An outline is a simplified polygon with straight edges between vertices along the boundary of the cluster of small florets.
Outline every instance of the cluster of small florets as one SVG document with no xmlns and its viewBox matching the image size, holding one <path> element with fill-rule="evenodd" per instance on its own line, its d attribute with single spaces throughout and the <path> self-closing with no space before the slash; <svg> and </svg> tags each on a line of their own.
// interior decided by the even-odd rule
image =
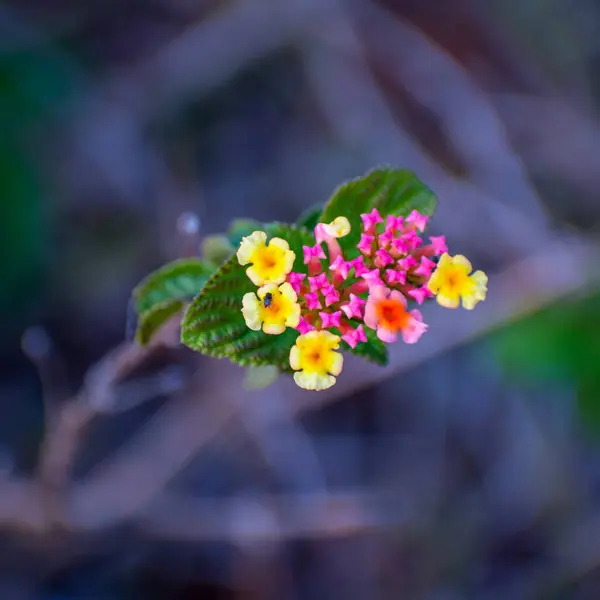
<svg viewBox="0 0 600 600">
<path fill-rule="evenodd" d="M 290 352 L 290 366 L 295 371 L 294 378 L 299 387 L 314 390 L 327 389 L 333 385 L 343 366 L 343 358 L 339 351 L 342 339 L 352 348 L 367 341 L 365 327 L 376 332 L 378 338 L 386 343 L 394 343 L 400 336 L 405 343 L 415 344 L 428 329 L 419 310 L 409 308 L 409 301 L 421 306 L 426 300 L 436 297 L 439 304 L 448 308 L 457 308 L 461 302 L 466 309 L 473 309 L 487 294 L 487 276 L 481 271 L 472 274 L 471 263 L 463 256 L 450 257 L 444 236 L 430 236 L 426 245 L 422 237 L 429 219 L 415 210 L 407 218 L 390 216 L 385 221 L 376 208 L 369 213 L 361 215 L 362 227 L 360 240 L 350 258 L 345 255 L 338 240 L 348 235 L 352 229 L 347 218 L 339 217 L 329 224 L 318 224 L 315 229 L 316 245 L 303 247 L 304 261 L 309 275 L 292 271 L 296 256 L 285 239 L 273 238 L 268 244 L 266 233 L 257 231 L 242 240 L 237 256 L 241 265 L 250 264 L 246 274 L 259 289 L 244 296 L 242 310 L 248 328 L 276 335 L 284 332 L 287 327 L 296 328 L 300 334 Z"/>
</svg>

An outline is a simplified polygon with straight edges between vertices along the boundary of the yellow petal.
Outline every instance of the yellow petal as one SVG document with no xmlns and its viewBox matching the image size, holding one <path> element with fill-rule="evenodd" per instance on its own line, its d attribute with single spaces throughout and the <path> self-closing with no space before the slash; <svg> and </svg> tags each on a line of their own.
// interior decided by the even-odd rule
<svg viewBox="0 0 600 600">
<path fill-rule="evenodd" d="M 471 273 L 472 269 L 471 263 L 464 255 L 458 255 L 452 258 L 452 263 L 457 266 L 464 270 L 467 274 Z"/>
<path fill-rule="evenodd" d="M 332 356 L 331 363 L 328 369 L 329 373 L 336 376 L 339 375 L 342 370 L 343 366 L 343 356 L 338 352 L 332 352 Z"/>
<path fill-rule="evenodd" d="M 261 326 L 260 309 L 260 302 L 254 293 L 249 292 L 243 296 L 242 303 L 242 313 L 249 329 L 256 331 L 260 330 Z"/>
<path fill-rule="evenodd" d="M 278 335 L 284 332 L 286 328 L 283 324 L 272 322 L 265 322 L 263 325 L 263 332 L 267 334 L 274 335 Z"/>
<path fill-rule="evenodd" d="M 343 237 L 349 234 L 351 230 L 351 226 L 349 221 L 346 217 L 340 216 L 335 219 L 329 224 L 322 225 L 326 234 L 332 237 L 339 238 Z"/>
<path fill-rule="evenodd" d="M 293 251 L 289 250 L 290 251 L 287 251 L 285 255 L 284 270 L 286 275 L 292 271 L 296 256 L 296 255 Z"/>
<path fill-rule="evenodd" d="M 279 291 L 283 297 L 293 303 L 297 303 L 297 295 L 293 288 L 289 282 L 286 282 L 279 286 Z"/>
<path fill-rule="evenodd" d="M 243 237 L 237 252 L 237 257 L 240 264 L 243 265 L 247 264 L 252 261 L 252 256 L 256 250 L 258 248 L 266 244 L 267 236 L 265 232 L 259 231 L 255 231 L 249 236 Z"/>
<path fill-rule="evenodd" d="M 438 263 L 438 269 L 441 268 L 445 267 L 447 265 L 452 264 L 452 259 L 448 253 L 444 253 L 440 258 L 439 262 Z"/>
<path fill-rule="evenodd" d="M 270 246 L 274 246 L 284 251 L 288 251 L 290 250 L 289 243 L 285 240 L 281 238 L 275 237 L 270 240 L 269 245 Z"/>
<path fill-rule="evenodd" d="M 436 296 L 438 304 L 446 308 L 458 308 L 460 301 L 458 294 L 453 294 L 441 293 Z"/>
<path fill-rule="evenodd" d="M 332 387 L 336 382 L 336 378 L 330 375 L 325 375 L 313 373 L 298 372 L 294 374 L 294 380 L 299 387 L 309 390 L 323 390 Z"/>
<path fill-rule="evenodd" d="M 264 285 L 258 289 L 257 294 L 258 298 L 262 301 L 267 293 L 275 294 L 278 290 L 278 288 L 276 284 L 269 283 Z"/>
<path fill-rule="evenodd" d="M 246 271 L 247 275 L 254 285 L 260 286 L 264 283 L 264 279 L 261 273 L 253 266 L 250 266 Z"/>
<path fill-rule="evenodd" d="M 291 348 L 290 355 L 290 365 L 293 370 L 299 370 L 301 367 L 301 361 L 300 350 L 297 345 L 296 345 Z"/>
<path fill-rule="evenodd" d="M 291 311 L 285 322 L 285 326 L 294 328 L 298 325 L 300 321 L 301 311 L 299 304 L 295 303 L 292 307 Z"/>
</svg>

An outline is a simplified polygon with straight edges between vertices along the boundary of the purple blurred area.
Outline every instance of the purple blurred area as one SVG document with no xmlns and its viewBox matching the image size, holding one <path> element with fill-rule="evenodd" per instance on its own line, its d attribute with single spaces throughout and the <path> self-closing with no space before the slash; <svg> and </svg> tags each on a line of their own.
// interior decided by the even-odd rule
<svg viewBox="0 0 600 600">
<path fill-rule="evenodd" d="M 0 5 L 0 313 L 0 600 L 184 600 L 207 599 L 599 600 L 600 591 L 600 304 L 598 300 L 600 201 L 600 5 L 592 0 L 199 0 L 7 0 Z M 426 310 L 430 330 L 421 344 L 396 348 L 386 369 L 350 360 L 332 393 L 305 394 L 284 378 L 263 391 L 244 390 L 242 370 L 224 361 L 205 359 L 174 343 L 178 328 L 167 325 L 161 343 L 146 353 L 129 341 L 131 289 L 151 270 L 200 246 L 204 236 L 225 231 L 233 218 L 293 222 L 302 211 L 327 199 L 338 184 L 382 164 L 412 169 L 440 198 L 432 229 L 491 276 L 488 301 L 472 313 Z M 182 214 L 198 218 L 199 234 L 184 233 Z"/>
</svg>

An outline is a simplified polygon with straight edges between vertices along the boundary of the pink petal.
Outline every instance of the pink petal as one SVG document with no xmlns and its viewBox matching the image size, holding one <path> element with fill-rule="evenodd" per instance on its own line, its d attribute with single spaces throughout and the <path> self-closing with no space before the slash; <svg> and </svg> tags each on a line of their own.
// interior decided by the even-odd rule
<svg viewBox="0 0 600 600">
<path fill-rule="evenodd" d="M 335 303 L 339 301 L 340 297 L 339 291 L 332 284 L 328 284 L 330 285 L 324 286 L 321 290 L 321 292 L 325 298 L 325 302 L 326 306 L 330 306 Z"/>
<path fill-rule="evenodd" d="M 388 248 L 395 238 L 395 233 L 386 231 L 378 236 L 378 242 L 380 246 L 384 248 Z"/>
<path fill-rule="evenodd" d="M 421 287 L 408 291 L 408 295 L 415 300 L 417 304 L 422 305 L 426 299 L 431 298 L 431 293 L 426 286 Z"/>
<path fill-rule="evenodd" d="M 380 269 L 391 264 L 395 262 L 391 255 L 384 249 L 380 249 L 376 251 L 375 256 L 376 256 L 375 263 Z"/>
<path fill-rule="evenodd" d="M 384 282 L 380 279 L 380 269 L 374 269 L 362 274 L 362 278 L 368 283 L 369 288 L 379 286 L 385 286 Z"/>
<path fill-rule="evenodd" d="M 374 236 L 363 233 L 361 236 L 361 239 L 357 247 L 364 255 L 370 256 L 372 252 L 372 245 L 374 240 Z"/>
<path fill-rule="evenodd" d="M 307 246 L 303 246 L 304 258 L 304 263 L 307 264 L 313 260 L 325 259 L 326 257 L 324 252 L 320 244 L 316 244 L 315 246 L 311 247 Z"/>
<path fill-rule="evenodd" d="M 421 262 L 419 266 L 414 272 L 416 275 L 423 276 L 429 278 L 436 267 L 436 263 L 424 256 L 421 258 Z"/>
<path fill-rule="evenodd" d="M 386 343 L 393 343 L 397 341 L 398 337 L 398 333 L 395 331 L 389 330 L 383 327 L 377 327 L 377 335 L 380 340 Z"/>
<path fill-rule="evenodd" d="M 404 229 L 404 218 L 400 216 L 401 217 L 396 217 L 392 215 L 388 215 L 386 228 L 386 232 L 394 233 L 394 234 Z"/>
<path fill-rule="evenodd" d="M 427 225 L 429 219 L 427 216 L 423 215 L 416 210 L 413 210 L 407 218 L 406 222 L 414 225 L 422 232 L 424 231 Z"/>
<path fill-rule="evenodd" d="M 311 292 L 313 293 L 308 293 L 304 296 L 306 300 L 307 306 L 309 310 L 313 310 L 323 308 L 320 302 L 319 297 L 317 292 Z"/>
<path fill-rule="evenodd" d="M 337 328 L 341 327 L 341 311 L 337 311 L 333 313 L 320 312 L 319 314 L 322 320 L 322 328 L 325 329 L 333 327 L 337 327 Z"/>
<path fill-rule="evenodd" d="M 433 247 L 434 255 L 439 256 L 449 251 L 446 242 L 446 236 L 430 236 L 430 240 Z"/>
<path fill-rule="evenodd" d="M 393 290 L 389 295 L 389 299 L 390 299 L 401 304 L 405 309 L 407 306 L 407 301 L 405 297 L 401 292 L 397 290 Z"/>
<path fill-rule="evenodd" d="M 345 261 L 340 254 L 333 262 L 330 267 L 330 270 L 332 270 L 339 274 L 344 280 L 348 277 L 349 272 L 352 267 L 352 263 Z"/>
<path fill-rule="evenodd" d="M 405 343 L 409 344 L 413 344 L 417 342 L 428 329 L 428 324 L 423 323 L 421 314 L 417 309 L 410 312 L 412 318 L 409 321 L 408 325 L 402 331 L 402 336 Z"/>
<path fill-rule="evenodd" d="M 288 274 L 288 281 L 296 293 L 296 294 L 300 294 L 302 281 L 306 278 L 306 275 L 300 273 L 292 272 Z"/>
<path fill-rule="evenodd" d="M 416 259 L 411 255 L 408 256 L 402 259 L 398 260 L 397 265 L 402 269 L 406 271 L 408 271 L 412 268 L 418 265 L 418 263 Z"/>
<path fill-rule="evenodd" d="M 391 285 L 395 285 L 397 284 L 402 285 L 406 284 L 406 271 L 400 271 L 391 269 L 387 269 L 385 272 L 387 281 Z"/>
<path fill-rule="evenodd" d="M 311 292 L 315 292 L 329 284 L 326 273 L 321 273 L 320 275 L 313 277 L 309 277 L 308 279 L 310 286 Z"/>
<path fill-rule="evenodd" d="M 310 324 L 302 317 L 301 316 L 299 323 L 296 328 L 300 333 L 300 334 L 304 335 L 304 334 L 314 330 L 316 328 Z"/>
<path fill-rule="evenodd" d="M 370 213 L 365 214 L 361 214 L 361 218 L 363 222 L 364 226 L 364 230 L 370 232 L 374 232 L 375 228 L 378 223 L 383 223 L 383 219 L 378 211 L 375 207 Z"/>
<path fill-rule="evenodd" d="M 361 256 L 349 262 L 355 270 L 355 277 L 361 277 L 365 273 L 369 271 L 368 267 L 364 264 L 364 258 Z"/>
</svg>

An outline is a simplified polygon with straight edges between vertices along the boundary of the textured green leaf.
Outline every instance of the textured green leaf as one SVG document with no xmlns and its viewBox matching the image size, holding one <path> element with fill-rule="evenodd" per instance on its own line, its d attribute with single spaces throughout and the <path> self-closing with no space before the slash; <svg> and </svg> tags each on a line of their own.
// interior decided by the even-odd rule
<svg viewBox="0 0 600 600">
<path fill-rule="evenodd" d="M 297 224 L 306 228 L 312 231 L 319 221 L 319 219 L 323 211 L 323 206 L 320 204 L 311 207 L 305 210 L 299 217 L 297 221 Z"/>
<path fill-rule="evenodd" d="M 180 311 L 184 307 L 184 302 L 168 300 L 162 303 L 157 304 L 140 315 L 136 333 L 136 341 L 142 346 L 148 345 L 152 337 L 169 319 Z"/>
<path fill-rule="evenodd" d="M 175 261 L 164 266 L 146 277 L 134 290 L 133 295 L 135 303 L 136 312 L 141 315 L 155 306 L 171 300 L 190 300 L 199 293 L 203 286 L 216 269 L 206 262 L 196 258 L 189 258 Z"/>
<path fill-rule="evenodd" d="M 237 257 L 233 255 L 206 284 L 202 291 L 188 308 L 182 323 L 182 342 L 194 350 L 217 358 L 228 357 L 235 363 L 250 366 L 273 365 L 284 371 L 289 371 L 289 352 L 298 335 L 297 331 L 289 328 L 282 335 L 270 335 L 248 329 L 241 313 L 242 299 L 246 292 L 256 292 L 257 289 L 247 277 L 246 268 L 238 264 Z M 315 239 L 308 230 L 292 225 L 273 224 L 264 228 L 270 237 L 281 237 L 288 241 L 292 250 L 296 253 L 295 271 L 306 272 L 302 257 L 302 245 L 314 245 Z"/>
<path fill-rule="evenodd" d="M 379 168 L 339 186 L 324 209 L 319 221 L 327 223 L 339 216 L 344 216 L 349 219 L 352 229 L 349 235 L 340 239 L 340 245 L 352 255 L 360 239 L 361 223 L 360 214 L 369 212 L 376 207 L 384 217 L 391 214 L 397 216 L 407 216 L 414 208 L 426 216 L 432 216 L 437 206 L 437 200 L 433 192 L 410 171 L 388 168 Z"/>
<path fill-rule="evenodd" d="M 353 349 L 344 342 L 343 342 L 342 346 L 345 351 L 348 351 L 355 355 L 366 359 L 381 366 L 386 366 L 389 360 L 387 347 L 385 343 L 378 339 L 375 331 L 365 328 L 365 332 L 368 340 L 366 343 L 360 343 Z"/>
</svg>

